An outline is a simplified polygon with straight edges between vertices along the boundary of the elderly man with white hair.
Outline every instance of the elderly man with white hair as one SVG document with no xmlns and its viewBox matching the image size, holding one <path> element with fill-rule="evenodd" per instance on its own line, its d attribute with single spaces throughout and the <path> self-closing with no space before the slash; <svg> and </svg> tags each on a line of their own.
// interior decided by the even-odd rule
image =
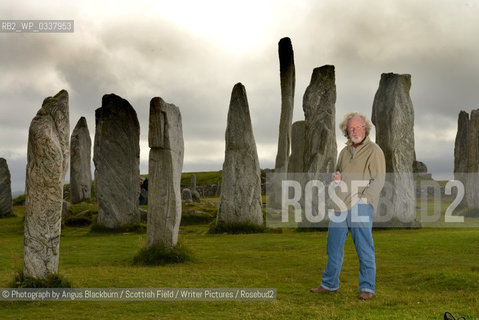
<svg viewBox="0 0 479 320">
<path fill-rule="evenodd" d="M 338 195 L 345 206 L 335 208 L 335 215 L 331 219 L 328 229 L 327 246 L 327 264 L 322 276 L 322 281 L 320 286 L 309 291 L 316 293 L 331 292 L 339 289 L 339 278 L 344 256 L 344 246 L 348 233 L 351 232 L 360 263 L 359 278 L 360 300 L 366 300 L 371 299 L 375 291 L 375 278 L 376 272 L 375 255 L 372 231 L 373 216 L 379 200 L 379 196 L 385 180 L 385 161 L 384 154 L 378 145 L 370 140 L 369 135 L 371 124 L 364 115 L 358 112 L 351 112 L 345 115 L 340 127 L 348 141 L 339 156 L 336 171 L 333 175 L 333 179 L 338 185 L 343 184 L 349 188 L 347 192 L 340 191 Z M 360 188 L 352 189 L 351 185 L 355 180 L 364 182 Z"/>
</svg>

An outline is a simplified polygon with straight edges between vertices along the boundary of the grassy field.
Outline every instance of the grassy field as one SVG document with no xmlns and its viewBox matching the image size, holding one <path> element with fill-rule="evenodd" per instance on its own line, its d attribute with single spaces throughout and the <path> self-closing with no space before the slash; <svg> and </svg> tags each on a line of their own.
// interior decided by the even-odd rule
<svg viewBox="0 0 479 320">
<path fill-rule="evenodd" d="M 132 262 L 139 249 L 145 245 L 145 233 L 107 234 L 90 233 L 90 227 L 64 227 L 61 240 L 60 272 L 78 288 L 101 288 L 112 287 L 135 288 L 232 288 L 277 288 L 277 300 L 266 302 L 239 301 L 231 302 L 186 301 L 180 302 L 77 302 L 0 302 L 0 319 L 187 319 L 192 318 L 223 319 L 443 319 L 444 312 L 448 311 L 456 315 L 464 315 L 468 319 L 479 319 L 479 232 L 478 228 L 460 229 L 428 228 L 413 230 L 374 230 L 377 265 L 377 282 L 376 295 L 371 301 L 363 302 L 358 300 L 358 261 L 351 238 L 346 242 L 344 263 L 341 275 L 341 287 L 338 292 L 322 295 L 308 293 L 309 288 L 318 286 L 326 261 L 326 232 L 299 232 L 285 228 L 281 234 L 271 233 L 241 235 L 207 234 L 208 225 L 181 226 L 180 239 L 191 251 L 194 260 L 183 264 L 154 267 L 134 266 Z M 23 263 L 23 206 L 16 206 L 17 217 L 0 220 L 0 287 L 7 287 Z"/>
</svg>

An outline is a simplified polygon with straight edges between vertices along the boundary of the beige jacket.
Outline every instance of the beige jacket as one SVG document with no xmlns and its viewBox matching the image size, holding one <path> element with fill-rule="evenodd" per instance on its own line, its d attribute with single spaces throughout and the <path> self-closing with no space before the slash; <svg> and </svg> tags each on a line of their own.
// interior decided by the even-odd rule
<svg viewBox="0 0 479 320">
<path fill-rule="evenodd" d="M 385 160 L 384 153 L 378 145 L 371 141 L 369 137 L 366 137 L 362 144 L 357 147 L 353 154 L 352 149 L 352 143 L 348 140 L 347 145 L 340 153 L 336 168 L 341 174 L 341 180 L 346 184 L 347 192 L 341 192 L 339 187 L 336 188 L 336 193 L 341 200 L 345 203 L 348 210 L 358 201 L 358 198 L 363 198 L 363 202 L 367 201 L 376 211 L 380 193 L 384 185 L 385 179 Z M 352 180 L 357 183 L 366 185 L 357 189 L 358 192 L 352 192 Z M 339 206 L 334 205 L 336 211 L 342 211 Z"/>
</svg>

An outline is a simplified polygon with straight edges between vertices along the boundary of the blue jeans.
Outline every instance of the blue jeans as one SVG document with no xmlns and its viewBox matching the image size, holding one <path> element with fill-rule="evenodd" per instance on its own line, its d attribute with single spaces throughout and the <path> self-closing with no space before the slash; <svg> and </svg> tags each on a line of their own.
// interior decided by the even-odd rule
<svg viewBox="0 0 479 320">
<path fill-rule="evenodd" d="M 355 245 L 359 260 L 359 288 L 361 292 L 367 292 L 374 293 L 375 289 L 375 278 L 376 270 L 374 245 L 372 235 L 373 207 L 369 204 L 363 204 L 359 202 L 349 210 L 341 213 L 337 213 L 331 218 L 328 229 L 327 244 L 327 253 L 328 257 L 326 267 L 323 273 L 321 286 L 326 289 L 332 291 L 339 289 L 339 277 L 343 261 L 344 253 L 344 245 L 349 231 L 350 231 Z"/>
</svg>

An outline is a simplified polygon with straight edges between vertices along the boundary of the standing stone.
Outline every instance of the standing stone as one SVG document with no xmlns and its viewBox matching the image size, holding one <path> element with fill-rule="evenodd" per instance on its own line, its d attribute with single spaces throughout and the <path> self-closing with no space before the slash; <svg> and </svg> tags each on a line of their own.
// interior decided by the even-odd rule
<svg viewBox="0 0 479 320">
<path fill-rule="evenodd" d="M 201 197 L 200 193 L 196 190 L 194 191 L 192 191 L 192 198 L 193 202 L 195 202 L 200 203 L 201 201 Z"/>
<path fill-rule="evenodd" d="M 92 182 L 91 169 L 91 140 L 90 135 L 85 117 L 81 117 L 74 129 L 71 137 L 70 170 L 71 199 L 72 203 L 78 203 L 91 197 L 91 186 Z"/>
<path fill-rule="evenodd" d="M 192 191 L 196 191 L 196 175 L 194 174 L 192 174 L 190 178 L 191 180 L 191 189 Z"/>
<path fill-rule="evenodd" d="M 415 160 L 414 162 L 413 160 L 413 172 L 419 176 L 422 177 L 426 174 L 427 174 L 427 167 L 425 163 L 420 161 Z"/>
<path fill-rule="evenodd" d="M 69 202 L 65 200 L 63 200 L 62 207 L 62 217 L 63 221 L 68 218 L 72 215 L 72 213 L 70 209 L 71 206 Z"/>
<path fill-rule="evenodd" d="M 147 231 L 147 249 L 153 245 L 163 244 L 168 247 L 172 247 L 177 244 L 182 208 L 180 183 L 183 164 L 184 146 L 181 114 L 179 108 L 172 104 L 169 104 L 157 97 L 152 99 L 150 105 L 149 138 L 150 153 L 149 158 L 149 197 Z"/>
<path fill-rule="evenodd" d="M 262 225 L 263 221 L 262 208 L 260 167 L 257 152 L 250 116 L 249 109 L 245 87 L 240 82 L 233 87 L 228 114 L 227 125 L 225 136 L 226 141 L 225 146 L 225 158 L 223 166 L 221 192 L 217 217 L 216 224 L 251 224 Z"/>
<path fill-rule="evenodd" d="M 391 203 L 387 206 L 380 206 L 378 213 L 384 215 L 395 213 L 401 222 L 412 222 L 416 216 L 415 183 L 412 171 L 415 158 L 414 133 L 414 111 L 412 102 L 409 94 L 411 86 L 411 76 L 407 74 L 403 75 L 388 73 L 381 76 L 379 87 L 375 95 L 372 111 L 372 121 L 376 127 L 376 142 L 384 152 L 387 172 L 386 185 L 383 191 L 383 196 L 386 192 L 389 184 L 393 189 Z"/>
<path fill-rule="evenodd" d="M 337 154 L 337 150 L 335 130 L 335 107 L 336 97 L 335 74 L 334 66 L 328 65 L 313 69 L 312 75 L 310 84 L 306 90 L 303 99 L 303 109 L 305 117 L 305 135 L 304 164 L 304 172 L 313 173 L 332 173 L 335 169 Z"/>
<path fill-rule="evenodd" d="M 468 142 L 467 144 L 468 137 L 469 117 L 468 113 L 464 111 L 460 111 L 458 118 L 458 127 L 455 141 L 454 156 L 454 172 L 455 180 L 458 180 L 462 182 L 465 187 L 466 184 L 466 180 L 468 152 Z"/>
<path fill-rule="evenodd" d="M 181 195 L 181 199 L 185 201 L 193 201 L 192 194 L 191 190 L 188 188 L 184 188 L 182 191 Z"/>
<path fill-rule="evenodd" d="M 468 114 L 462 110 L 459 114 L 458 121 L 458 129 L 455 142 L 454 157 L 454 171 L 455 179 L 460 181 L 464 184 L 465 194 L 462 203 L 464 205 L 468 208 L 479 208 L 479 109 L 472 111 L 470 119 Z M 453 187 L 454 197 L 456 194 L 457 190 Z"/>
<path fill-rule="evenodd" d="M 63 186 L 69 163 L 69 140 L 70 136 L 69 121 L 69 100 L 67 91 L 63 90 L 56 95 L 45 99 L 41 108 L 30 124 L 28 143 L 26 177 L 26 190 L 24 234 L 24 273 L 26 277 L 42 278 L 58 272 L 59 252 L 63 198 Z"/>
<path fill-rule="evenodd" d="M 466 202 L 469 208 L 479 208 L 479 109 L 471 111 L 470 120 L 468 130 L 468 137 L 467 172 L 468 172 L 466 182 L 465 188 L 467 191 L 465 195 Z"/>
<path fill-rule="evenodd" d="M 140 129 L 136 112 L 127 100 L 113 94 L 102 96 L 102 107 L 95 110 L 96 124 L 94 147 L 95 181 L 95 188 L 98 205 L 98 224 L 108 228 L 117 228 L 123 226 L 135 224 L 140 222 L 140 213 L 138 208 L 140 189 L 139 157 L 140 153 L 139 143 Z"/>
<path fill-rule="evenodd" d="M 11 216 L 13 216 L 12 198 L 11 187 L 11 177 L 7 162 L 4 158 L 0 158 L 0 218 Z"/>
<path fill-rule="evenodd" d="M 305 121 L 295 121 L 292 126 L 292 131 L 291 154 L 289 159 L 288 168 L 288 173 L 299 173 L 304 172 L 304 162 L 305 140 Z"/>
<path fill-rule="evenodd" d="M 295 75 L 294 54 L 290 38 L 282 38 L 278 44 L 278 49 L 280 65 L 281 104 L 281 113 L 279 129 L 278 148 L 275 165 L 275 172 L 288 172 L 288 163 L 290 151 L 291 129 L 293 114 L 294 103 L 295 83 Z"/>
<path fill-rule="evenodd" d="M 429 179 L 429 180 L 432 179 L 432 175 L 428 173 L 428 170 L 426 165 L 424 162 L 418 161 L 415 160 L 413 163 L 413 170 L 414 178 Z"/>
<path fill-rule="evenodd" d="M 191 189 L 192 201 L 200 203 L 201 201 L 201 196 L 199 192 L 197 191 L 196 184 L 196 175 L 194 174 L 192 174 L 190 180 L 191 178 Z"/>
</svg>

